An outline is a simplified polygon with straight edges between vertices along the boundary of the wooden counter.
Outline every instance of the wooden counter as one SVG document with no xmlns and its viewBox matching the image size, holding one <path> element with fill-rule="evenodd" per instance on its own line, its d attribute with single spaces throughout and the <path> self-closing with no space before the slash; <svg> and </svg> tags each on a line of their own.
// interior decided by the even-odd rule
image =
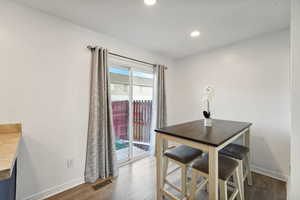
<svg viewBox="0 0 300 200">
<path fill-rule="evenodd" d="M 21 124 L 0 124 L 0 181 L 3 180 L 8 179 L 11 177 L 14 167 L 18 152 L 21 137 L 22 127 L 21 129 Z"/>
</svg>

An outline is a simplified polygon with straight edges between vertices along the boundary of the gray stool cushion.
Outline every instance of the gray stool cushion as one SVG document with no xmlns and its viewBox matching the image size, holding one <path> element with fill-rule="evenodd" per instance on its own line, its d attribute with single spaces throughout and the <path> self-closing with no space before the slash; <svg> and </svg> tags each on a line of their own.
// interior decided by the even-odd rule
<svg viewBox="0 0 300 200">
<path fill-rule="evenodd" d="M 219 155 L 219 179 L 226 181 L 233 173 L 236 168 L 237 168 L 238 164 L 238 162 L 225 156 Z M 204 173 L 209 174 L 209 159 L 208 154 L 203 157 L 204 158 L 198 159 L 192 164 L 192 168 L 193 168 Z"/>
<path fill-rule="evenodd" d="M 220 154 L 235 158 L 236 159 L 243 160 L 246 156 L 249 151 L 249 148 L 241 145 L 235 144 L 230 144 L 228 145 L 218 152 L 220 153 Z"/>
<path fill-rule="evenodd" d="M 182 145 L 172 149 L 166 150 L 164 154 L 166 156 L 179 162 L 186 164 L 192 161 L 199 156 L 203 155 L 202 154 L 202 151 L 194 148 L 183 145 Z"/>
</svg>

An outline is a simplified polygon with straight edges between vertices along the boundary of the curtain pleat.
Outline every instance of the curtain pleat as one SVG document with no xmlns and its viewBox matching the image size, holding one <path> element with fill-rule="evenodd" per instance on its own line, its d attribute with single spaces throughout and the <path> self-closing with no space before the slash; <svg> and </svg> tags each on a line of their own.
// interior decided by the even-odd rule
<svg viewBox="0 0 300 200">
<path fill-rule="evenodd" d="M 157 128 L 161 128 L 166 126 L 167 124 L 167 117 L 166 96 L 166 83 L 165 76 L 166 66 L 162 65 L 156 65 L 155 70 L 155 77 L 154 82 L 155 80 L 154 87 L 154 98 L 153 109 L 154 107 L 153 114 L 153 120 L 152 131 L 153 133 L 151 139 L 151 144 L 152 154 L 155 154 L 155 135 L 154 130 Z M 164 149 L 167 147 L 167 143 L 163 143 Z"/>
<path fill-rule="evenodd" d="M 108 50 L 103 48 L 96 47 L 92 52 L 92 62 L 91 79 L 90 98 L 89 121 L 88 128 L 87 149 L 85 171 L 85 181 L 92 183 L 99 179 L 104 179 L 110 177 L 114 177 L 118 175 L 117 161 L 116 157 L 115 140 L 115 136 L 113 127 L 111 99 L 110 94 L 109 83 L 108 58 Z"/>
</svg>

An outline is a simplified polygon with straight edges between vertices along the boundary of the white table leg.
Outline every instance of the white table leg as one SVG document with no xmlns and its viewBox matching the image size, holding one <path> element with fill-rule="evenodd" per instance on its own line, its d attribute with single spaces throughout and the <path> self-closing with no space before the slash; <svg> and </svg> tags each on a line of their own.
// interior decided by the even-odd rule
<svg viewBox="0 0 300 200">
<path fill-rule="evenodd" d="M 210 146 L 209 149 L 209 200 L 218 200 L 218 152 L 216 148 Z"/>
<path fill-rule="evenodd" d="M 246 163 L 248 164 L 248 168 L 247 170 L 248 172 L 247 177 L 248 185 L 252 186 L 251 185 L 253 184 L 251 170 L 251 154 L 250 139 L 250 127 L 245 134 L 245 146 L 249 148 L 250 151 L 249 152 L 247 155 L 246 160 L 247 158 Z"/>
<path fill-rule="evenodd" d="M 157 181 L 156 196 L 156 200 L 162 200 L 162 194 L 161 192 L 163 180 L 162 182 L 162 163 L 163 149 L 162 144 L 163 146 L 162 138 L 160 137 L 160 133 L 157 133 L 156 136 L 156 175 Z"/>
</svg>

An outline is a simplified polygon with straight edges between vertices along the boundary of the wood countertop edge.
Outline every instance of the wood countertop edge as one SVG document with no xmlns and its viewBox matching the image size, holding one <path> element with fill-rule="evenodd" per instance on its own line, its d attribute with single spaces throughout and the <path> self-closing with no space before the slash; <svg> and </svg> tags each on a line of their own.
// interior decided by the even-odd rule
<svg viewBox="0 0 300 200">
<path fill-rule="evenodd" d="M 4 151 L 0 149 L 0 162 L 2 162 L 2 165 L 0 165 L 0 181 L 3 180 L 10 178 L 19 152 L 19 148 L 22 134 L 22 131 L 21 124 L 0 124 L 0 144 L 9 145 L 9 149 L 4 149 Z M 14 134 L 14 136 L 11 135 Z"/>
</svg>

